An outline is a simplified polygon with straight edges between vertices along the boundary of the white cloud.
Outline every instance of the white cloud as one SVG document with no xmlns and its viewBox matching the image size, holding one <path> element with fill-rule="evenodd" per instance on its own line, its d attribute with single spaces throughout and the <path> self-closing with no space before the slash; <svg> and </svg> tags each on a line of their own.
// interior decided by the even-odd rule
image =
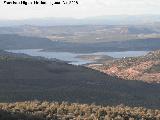
<svg viewBox="0 0 160 120">
<path fill-rule="evenodd" d="M 71 17 L 80 18 L 92 16 L 112 15 L 117 15 L 126 14 L 130 15 L 143 14 L 160 14 L 160 0 L 77 0 L 79 1 L 79 5 L 64 6 L 59 5 L 55 6 L 36 6 L 38 7 L 32 6 L 14 6 L 6 5 L 2 4 L 2 2 L 1 0 L 0 7 L 0 19 L 17 19 L 34 18 L 53 17 Z"/>
</svg>

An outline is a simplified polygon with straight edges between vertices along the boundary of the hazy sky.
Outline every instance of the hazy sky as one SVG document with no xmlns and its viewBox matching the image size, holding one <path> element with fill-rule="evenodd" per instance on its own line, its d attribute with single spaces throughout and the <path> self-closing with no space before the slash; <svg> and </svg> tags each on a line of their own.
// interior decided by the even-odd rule
<svg viewBox="0 0 160 120">
<path fill-rule="evenodd" d="M 0 19 L 18 19 L 37 18 L 56 17 L 66 17 L 81 18 L 94 16 L 113 15 L 128 15 L 147 14 L 160 14 L 160 0 L 78 0 L 79 4 L 77 5 L 56 5 L 52 6 L 48 5 L 41 5 L 37 6 L 31 5 L 26 6 L 22 5 L 7 5 L 3 4 L 3 2 L 4 0 L 0 0 Z M 10 0 L 5 0 L 7 1 L 12 1 Z M 21 1 L 19 0 L 14 0 L 17 1 Z M 25 0 L 28 1 L 32 1 L 30 0 Z M 56 0 L 51 0 L 54 1 Z M 49 0 L 45 0 L 47 1 Z M 62 0 L 58 0 L 60 1 Z"/>
</svg>

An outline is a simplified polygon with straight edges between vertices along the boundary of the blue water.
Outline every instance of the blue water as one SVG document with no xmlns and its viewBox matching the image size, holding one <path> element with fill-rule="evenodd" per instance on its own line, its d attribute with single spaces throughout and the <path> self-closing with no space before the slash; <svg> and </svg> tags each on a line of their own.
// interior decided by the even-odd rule
<svg viewBox="0 0 160 120">
<path fill-rule="evenodd" d="M 131 57 L 135 57 L 144 55 L 148 53 L 148 51 L 130 51 L 114 52 L 101 52 L 82 54 L 78 53 L 62 52 L 50 52 L 42 51 L 42 49 L 23 49 L 25 50 L 21 49 L 23 50 L 6 50 L 6 51 L 14 53 L 22 53 L 27 54 L 33 56 L 39 56 L 47 58 L 55 58 L 60 60 L 67 61 L 71 64 L 77 65 L 81 65 L 89 63 L 91 63 L 94 61 L 85 60 L 77 57 L 77 56 L 82 55 L 108 55 L 115 58 Z"/>
</svg>

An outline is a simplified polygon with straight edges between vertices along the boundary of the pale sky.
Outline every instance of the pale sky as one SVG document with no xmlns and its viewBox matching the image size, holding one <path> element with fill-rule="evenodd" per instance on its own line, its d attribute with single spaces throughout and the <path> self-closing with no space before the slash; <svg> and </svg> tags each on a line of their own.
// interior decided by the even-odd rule
<svg viewBox="0 0 160 120">
<path fill-rule="evenodd" d="M 7 5 L 3 4 L 4 0 L 0 0 L 0 19 L 20 19 L 39 18 L 62 17 L 83 18 L 96 16 L 113 15 L 130 15 L 149 14 L 160 14 L 160 0 L 78 0 L 79 4 L 77 6 L 76 4 L 72 5 L 53 5 L 55 6 L 47 5 L 38 5 L 40 6 L 30 5 L 26 6 L 22 5 Z M 48 2 L 50 1 L 48 0 L 44 0 Z M 11 0 L 5 0 L 8 1 L 13 1 Z M 13 0 L 16 1 L 21 1 L 19 0 Z M 30 0 L 25 0 L 28 1 L 32 1 Z M 49 0 L 52 1 L 56 1 L 54 0 Z M 58 0 L 61 1 L 63 0 Z"/>
</svg>

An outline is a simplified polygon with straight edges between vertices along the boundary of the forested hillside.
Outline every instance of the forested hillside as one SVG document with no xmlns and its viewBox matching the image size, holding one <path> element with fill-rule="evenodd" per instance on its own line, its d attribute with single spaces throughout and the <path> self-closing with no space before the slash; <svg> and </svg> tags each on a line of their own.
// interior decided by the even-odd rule
<svg viewBox="0 0 160 120">
<path fill-rule="evenodd" d="M 86 103 L 94 103 L 104 105 L 116 105 L 123 104 L 131 106 L 142 106 L 154 108 L 160 108 L 160 95 L 159 97 L 160 89 L 160 84 L 148 84 L 143 82 L 133 81 L 124 81 L 119 78 L 113 77 L 85 67 L 69 65 L 63 62 L 47 60 L 48 59 L 42 59 L 34 57 L 35 58 L 18 57 L 6 56 L 6 58 L 3 54 L 0 58 L 0 102 L 13 102 L 20 101 L 33 100 L 38 99 L 36 100 L 59 101 L 64 101 Z"/>
</svg>

